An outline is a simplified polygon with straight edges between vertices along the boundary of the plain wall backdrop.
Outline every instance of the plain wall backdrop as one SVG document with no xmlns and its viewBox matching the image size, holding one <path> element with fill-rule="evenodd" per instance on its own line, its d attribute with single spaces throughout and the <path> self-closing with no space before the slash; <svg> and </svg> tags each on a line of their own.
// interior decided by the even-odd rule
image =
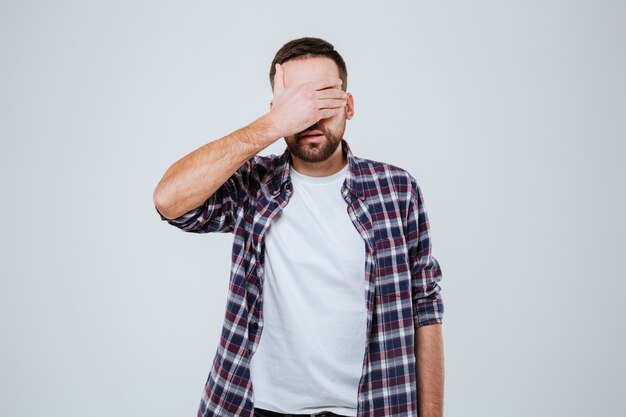
<svg viewBox="0 0 626 417">
<path fill-rule="evenodd" d="M 288 40 L 312 35 L 332 42 L 346 60 L 349 73 L 348 90 L 355 96 L 355 117 L 347 123 L 345 137 L 356 155 L 398 165 L 413 174 L 422 188 L 431 226 L 433 253 L 442 265 L 446 372 L 445 410 L 448 417 L 613 416 L 624 414 L 626 233 L 626 3 L 619 1 L 459 1 L 317 2 L 5 1 L 0 2 L 0 240 L 0 416 L 195 416 L 218 342 L 225 308 L 232 234 L 187 234 L 160 220 L 152 204 L 152 191 L 168 167 L 182 156 L 249 123 L 269 111 L 271 92 L 268 75 L 273 54 Z M 282 138 L 260 154 L 281 153 L 285 147 Z"/>
</svg>

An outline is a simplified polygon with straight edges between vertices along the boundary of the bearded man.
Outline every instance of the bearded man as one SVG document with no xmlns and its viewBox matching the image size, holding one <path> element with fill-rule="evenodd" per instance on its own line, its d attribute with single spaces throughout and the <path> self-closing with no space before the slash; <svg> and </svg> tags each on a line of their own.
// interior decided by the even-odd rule
<svg viewBox="0 0 626 417">
<path fill-rule="evenodd" d="M 223 330 L 198 409 L 199 417 L 349 416 L 364 417 L 442 417 L 443 411 L 444 362 L 441 327 L 444 308 L 440 292 L 441 268 L 431 253 L 428 220 L 421 191 L 414 177 L 402 168 L 353 155 L 344 134 L 347 121 L 354 117 L 354 96 L 347 91 L 347 68 L 341 55 L 324 39 L 306 37 L 287 42 L 275 55 L 269 75 L 273 93 L 269 112 L 248 125 L 199 148 L 177 161 L 168 169 L 154 191 L 154 205 L 162 220 L 190 233 L 228 232 L 233 234 L 232 265 Z M 287 146 L 281 155 L 258 156 L 258 152 L 283 137 Z"/>
</svg>

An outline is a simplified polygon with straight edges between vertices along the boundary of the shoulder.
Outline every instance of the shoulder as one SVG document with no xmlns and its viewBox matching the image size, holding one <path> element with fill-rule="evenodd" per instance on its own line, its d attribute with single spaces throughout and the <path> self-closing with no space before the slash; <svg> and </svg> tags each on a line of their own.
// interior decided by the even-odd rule
<svg viewBox="0 0 626 417">
<path fill-rule="evenodd" d="M 255 154 L 245 161 L 236 172 L 238 175 L 255 177 L 261 179 L 269 175 L 275 171 L 280 157 L 280 155 L 271 154 L 269 155 L 261 155 Z"/>
<path fill-rule="evenodd" d="M 277 155 L 273 154 L 265 155 L 261 155 L 255 154 L 245 161 L 237 171 L 233 174 L 243 186 L 243 188 L 249 192 L 255 192 L 269 184 L 276 176 L 280 175 L 281 168 L 284 168 L 284 155 Z"/>
<path fill-rule="evenodd" d="M 365 189 L 373 193 L 379 193 L 387 189 L 403 197 L 407 197 L 411 199 L 418 197 L 420 192 L 417 180 L 404 168 L 388 163 L 371 159 L 359 157 L 354 157 L 359 165 L 359 174 L 361 175 Z"/>
<path fill-rule="evenodd" d="M 250 172 L 260 179 L 266 179 L 268 180 L 278 172 L 284 159 L 284 155 L 268 154 L 270 155 L 258 155 L 258 154 L 251 157 L 247 162 Z"/>
</svg>

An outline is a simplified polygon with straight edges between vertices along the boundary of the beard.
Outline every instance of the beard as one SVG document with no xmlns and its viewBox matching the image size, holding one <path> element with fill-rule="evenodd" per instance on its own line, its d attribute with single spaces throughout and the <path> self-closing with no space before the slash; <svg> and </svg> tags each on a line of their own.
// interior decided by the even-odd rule
<svg viewBox="0 0 626 417">
<path fill-rule="evenodd" d="M 334 153 L 341 143 L 345 129 L 345 120 L 344 118 L 336 130 L 330 130 L 320 126 L 313 125 L 304 131 L 292 136 L 284 137 L 289 151 L 296 157 L 306 162 L 321 162 L 326 160 Z M 303 135 L 314 130 L 318 130 L 324 135 L 319 142 L 306 142 L 302 141 Z"/>
</svg>

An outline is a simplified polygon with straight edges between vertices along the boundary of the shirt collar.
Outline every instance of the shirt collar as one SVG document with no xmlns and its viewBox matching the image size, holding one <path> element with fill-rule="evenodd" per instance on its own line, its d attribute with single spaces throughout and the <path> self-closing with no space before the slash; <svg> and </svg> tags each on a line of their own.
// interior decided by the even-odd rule
<svg viewBox="0 0 626 417">
<path fill-rule="evenodd" d="M 343 138 L 341 142 L 343 155 L 347 155 L 348 165 L 348 169 L 345 182 L 348 189 L 359 198 L 363 200 L 365 198 L 363 190 L 362 178 L 360 174 L 361 168 L 358 160 L 353 154 L 347 141 Z M 285 184 L 290 181 L 290 171 L 291 155 L 287 147 L 281 156 L 278 157 L 275 173 L 271 181 L 272 191 L 272 195 L 278 195 Z"/>
</svg>

